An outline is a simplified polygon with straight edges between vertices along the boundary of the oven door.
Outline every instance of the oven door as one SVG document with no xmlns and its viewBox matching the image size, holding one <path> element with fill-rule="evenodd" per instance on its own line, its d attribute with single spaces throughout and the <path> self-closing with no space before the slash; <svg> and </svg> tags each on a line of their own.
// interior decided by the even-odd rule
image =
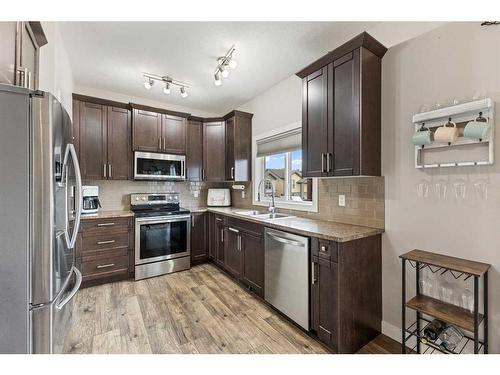
<svg viewBox="0 0 500 375">
<path fill-rule="evenodd" d="M 180 215 L 176 216 L 157 217 L 143 218 L 136 218 L 135 223 L 135 264 L 137 265 L 150 263 L 165 260 L 188 256 L 190 255 L 190 238 L 191 220 L 190 215 Z"/>
<path fill-rule="evenodd" d="M 185 155 L 160 154 L 156 153 L 138 152 L 134 152 L 134 179 L 141 180 L 185 180 Z"/>
</svg>

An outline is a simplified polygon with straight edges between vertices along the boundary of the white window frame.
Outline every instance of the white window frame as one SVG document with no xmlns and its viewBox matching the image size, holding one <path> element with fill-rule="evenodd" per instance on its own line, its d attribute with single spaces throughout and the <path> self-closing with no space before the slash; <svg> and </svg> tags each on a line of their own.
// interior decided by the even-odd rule
<svg viewBox="0 0 500 375">
<path fill-rule="evenodd" d="M 263 160 L 257 160 L 256 154 L 257 146 L 257 142 L 262 139 L 270 137 L 302 127 L 300 122 L 296 122 L 273 130 L 271 131 L 259 134 L 253 137 L 252 158 L 252 172 L 253 176 L 252 181 L 253 186 L 252 203 L 256 206 L 269 206 L 271 199 L 267 197 L 261 197 L 260 202 L 258 199 L 258 186 L 263 177 L 265 161 Z M 289 209 L 301 211 L 314 212 L 318 212 L 318 183 L 316 178 L 312 178 L 312 202 L 303 202 L 287 200 L 287 201 L 276 199 L 274 204 L 278 208 Z M 290 177 L 287 173 L 285 177 L 286 191 L 285 196 L 290 196 Z M 289 165 L 291 162 L 290 158 L 287 158 L 286 161 Z"/>
</svg>

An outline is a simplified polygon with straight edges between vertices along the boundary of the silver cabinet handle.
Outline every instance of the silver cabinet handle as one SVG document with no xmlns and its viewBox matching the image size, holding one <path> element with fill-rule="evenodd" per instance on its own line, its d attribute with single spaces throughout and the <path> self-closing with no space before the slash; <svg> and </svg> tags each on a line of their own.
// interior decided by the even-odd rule
<svg viewBox="0 0 500 375">
<path fill-rule="evenodd" d="M 76 280 L 75 285 L 73 289 L 66 298 L 56 305 L 56 309 L 61 310 L 74 296 L 79 289 L 81 285 L 82 279 L 82 275 L 80 271 L 75 267 L 73 265 L 72 270 L 76 276 Z"/>
<path fill-rule="evenodd" d="M 163 138 L 163 150 L 166 150 L 166 138 Z"/>
<path fill-rule="evenodd" d="M 205 178 L 205 171 L 203 167 L 201 170 L 201 179 L 204 180 Z"/>
<path fill-rule="evenodd" d="M 275 241 L 280 242 L 285 244 L 289 244 L 295 246 L 303 247 L 305 246 L 304 243 L 297 241 L 295 241 L 291 240 L 268 233 L 268 236 L 275 240 Z"/>
<path fill-rule="evenodd" d="M 242 249 L 242 239 L 241 235 L 238 235 L 237 240 L 238 238 L 238 249 L 241 253 Z"/>
<path fill-rule="evenodd" d="M 224 230 L 225 229 L 221 228 L 221 243 L 224 242 Z"/>
<path fill-rule="evenodd" d="M 194 228 L 195 227 L 194 216 L 193 214 L 191 217 L 191 227 Z"/>
<path fill-rule="evenodd" d="M 160 136 L 158 139 L 158 149 L 161 150 L 162 148 L 162 140 Z"/>
<path fill-rule="evenodd" d="M 115 240 L 108 240 L 106 241 L 98 241 L 97 244 L 99 245 L 106 244 L 115 243 Z"/>
<path fill-rule="evenodd" d="M 234 179 L 235 178 L 234 175 L 235 168 L 233 167 L 231 167 L 231 179 Z"/>
<path fill-rule="evenodd" d="M 321 172 L 325 172 L 324 159 L 325 154 L 323 153 L 321 153 Z"/>
<path fill-rule="evenodd" d="M 222 222 L 222 219 L 221 218 L 217 218 L 216 216 L 215 220 L 221 222 Z"/>
<path fill-rule="evenodd" d="M 325 246 L 321 246 L 320 249 L 321 252 L 326 252 L 327 250 Z"/>
<path fill-rule="evenodd" d="M 331 153 L 327 153 L 326 156 L 327 154 L 327 163 L 326 172 L 330 172 L 331 171 L 330 166 Z"/>
<path fill-rule="evenodd" d="M 228 227 L 229 231 L 236 233 L 239 233 L 239 230 L 236 229 L 231 227 Z"/>
<path fill-rule="evenodd" d="M 103 177 L 106 178 L 107 178 L 107 165 L 105 164 L 103 164 Z"/>
<path fill-rule="evenodd" d="M 317 263 L 313 262 L 311 264 L 311 284 L 313 285 L 317 282 L 315 272 L 315 266 L 316 264 Z"/>
<path fill-rule="evenodd" d="M 108 164 L 108 178 L 111 178 L 112 176 L 112 165 L 110 164 Z"/>
<path fill-rule="evenodd" d="M 108 226 L 112 226 L 116 224 L 114 222 L 110 222 L 108 223 L 98 223 L 97 226 L 99 227 Z"/>
<path fill-rule="evenodd" d="M 96 268 L 99 269 L 104 268 L 108 268 L 113 266 L 116 264 L 112 263 L 109 263 L 111 264 L 97 265 Z"/>
</svg>

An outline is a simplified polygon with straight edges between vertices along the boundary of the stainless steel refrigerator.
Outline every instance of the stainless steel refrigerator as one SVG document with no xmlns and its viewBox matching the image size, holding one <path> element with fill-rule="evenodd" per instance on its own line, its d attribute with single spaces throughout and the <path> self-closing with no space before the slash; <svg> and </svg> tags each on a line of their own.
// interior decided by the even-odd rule
<svg viewBox="0 0 500 375">
<path fill-rule="evenodd" d="M 75 149 L 72 143 L 72 129 L 70 117 L 56 98 L 49 93 L 29 90 L 9 85 L 0 85 L 0 353 L 60 353 L 70 328 L 74 297 L 81 283 L 81 274 L 75 264 L 75 242 L 79 227 L 82 200 L 80 171 Z"/>
</svg>

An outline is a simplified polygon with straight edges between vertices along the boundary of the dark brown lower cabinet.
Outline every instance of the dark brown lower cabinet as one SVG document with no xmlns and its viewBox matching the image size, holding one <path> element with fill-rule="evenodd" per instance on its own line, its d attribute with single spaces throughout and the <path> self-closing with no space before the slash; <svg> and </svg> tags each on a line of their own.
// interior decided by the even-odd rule
<svg viewBox="0 0 500 375">
<path fill-rule="evenodd" d="M 231 275 L 237 279 L 241 278 L 240 277 L 241 271 L 241 254 L 242 250 L 241 243 L 241 237 L 240 230 L 235 228 L 231 226 L 226 226 L 224 229 L 224 235 L 225 239 L 224 248 L 224 265 L 226 269 Z"/>
<path fill-rule="evenodd" d="M 265 267 L 264 262 L 264 236 L 246 232 L 242 232 L 241 236 L 242 258 L 241 273 L 240 277 L 242 282 L 245 284 L 259 296 L 264 297 L 264 271 Z"/>
<path fill-rule="evenodd" d="M 207 235 L 207 213 L 202 212 L 200 213 L 192 213 L 191 216 L 191 242 L 190 240 L 191 248 L 190 252 L 191 256 L 191 265 L 198 264 L 204 262 L 208 260 Z"/>
<path fill-rule="evenodd" d="M 313 256 L 312 261 L 311 314 L 311 325 L 320 340 L 333 349 L 337 349 L 337 328 L 336 323 L 338 319 L 338 287 L 337 283 L 338 275 L 337 264 L 324 259 Z"/>
<path fill-rule="evenodd" d="M 338 353 L 354 353 L 376 337 L 381 332 L 382 308 L 382 290 L 381 235 L 377 235 L 352 241 L 339 243 L 311 238 L 312 267 L 311 286 L 311 320 L 313 332 L 317 335 L 318 339 Z"/>
<path fill-rule="evenodd" d="M 133 257 L 134 253 L 133 236 L 134 232 L 133 227 L 133 218 L 108 218 L 104 219 L 94 218 L 83 219 L 81 225 L 76 247 L 77 261 L 83 276 L 82 286 L 86 287 L 129 278 L 133 276 L 134 261 Z"/>
<path fill-rule="evenodd" d="M 224 220 L 223 216 L 215 215 L 213 219 L 214 219 L 214 223 L 212 236 L 213 242 L 213 256 L 216 263 L 224 267 L 225 261 L 224 243 L 225 239 Z"/>
</svg>

